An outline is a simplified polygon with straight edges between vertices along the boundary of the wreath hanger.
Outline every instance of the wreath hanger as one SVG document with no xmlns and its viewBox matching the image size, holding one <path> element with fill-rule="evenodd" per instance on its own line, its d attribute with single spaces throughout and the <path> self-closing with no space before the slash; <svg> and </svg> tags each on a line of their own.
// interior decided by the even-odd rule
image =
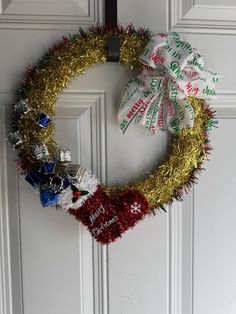
<svg viewBox="0 0 236 314">
<path fill-rule="evenodd" d="M 105 25 L 111 26 L 113 29 L 117 28 L 117 0 L 112 0 L 114 1 L 109 0 L 105 0 Z M 116 35 L 112 35 L 108 38 L 107 57 L 107 61 L 110 62 L 119 62 L 120 54 L 120 40 L 118 36 Z"/>
</svg>

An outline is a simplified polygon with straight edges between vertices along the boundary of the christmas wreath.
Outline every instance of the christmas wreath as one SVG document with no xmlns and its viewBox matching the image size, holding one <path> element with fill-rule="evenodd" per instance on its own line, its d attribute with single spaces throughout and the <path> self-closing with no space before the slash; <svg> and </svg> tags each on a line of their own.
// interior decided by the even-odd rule
<svg viewBox="0 0 236 314">
<path fill-rule="evenodd" d="M 176 33 L 159 34 L 155 35 L 148 30 L 142 29 L 135 30 L 132 26 L 112 28 L 95 26 L 85 33 L 81 32 L 57 43 L 41 58 L 35 66 L 29 66 L 22 84 L 17 90 L 17 97 L 13 110 L 12 128 L 7 139 L 18 152 L 16 167 L 22 177 L 35 189 L 39 190 L 42 207 L 53 206 L 63 209 L 87 226 L 92 236 L 100 243 L 107 244 L 117 239 L 127 230 L 132 227 L 146 215 L 152 213 L 159 209 L 165 210 L 165 204 L 170 204 L 174 199 L 181 200 L 183 195 L 197 179 L 197 175 L 202 169 L 202 164 L 207 158 L 210 147 L 208 136 L 209 129 L 216 124 L 213 113 L 206 101 L 215 97 L 215 83 L 220 78 L 217 74 L 204 70 L 203 59 L 199 52 L 186 42 Z M 81 74 L 93 64 L 106 62 L 108 41 L 111 36 L 117 36 L 120 41 L 120 63 L 139 70 L 138 74 L 128 81 L 118 113 L 118 119 L 121 130 L 125 132 L 131 122 L 141 125 L 153 134 L 160 130 L 168 130 L 174 134 L 170 156 L 152 173 L 130 185 L 106 187 L 87 169 L 71 163 L 70 151 L 61 150 L 54 138 L 55 125 L 53 121 L 58 93 L 76 76 Z"/>
</svg>

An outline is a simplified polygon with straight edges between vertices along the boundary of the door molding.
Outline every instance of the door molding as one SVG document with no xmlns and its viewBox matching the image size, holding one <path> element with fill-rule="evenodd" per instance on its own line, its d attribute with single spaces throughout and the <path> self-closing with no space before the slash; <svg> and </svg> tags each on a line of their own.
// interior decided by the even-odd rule
<svg viewBox="0 0 236 314">
<path fill-rule="evenodd" d="M 219 6 L 199 5 L 195 4 L 194 0 L 187 1 L 183 0 L 169 0 L 169 30 L 173 30 L 177 32 L 185 33 L 218 34 L 236 34 L 236 6 Z"/>
<path fill-rule="evenodd" d="M 36 1 L 24 1 L 4 0 L 0 0 L 0 28 L 15 29 L 34 29 L 57 30 L 64 30 L 74 31 L 78 30 L 80 26 L 83 27 L 99 23 L 103 23 L 104 18 L 103 9 L 103 1 L 95 0 L 82 0 L 67 2 L 59 1 L 51 1 L 47 2 L 38 0 Z"/>
<path fill-rule="evenodd" d="M 2 105 L 0 119 L 0 153 L 1 157 L 0 164 L 0 229 L 0 297 L 3 301 L 0 307 L 0 314 L 24 314 L 22 278 L 21 241 L 21 230 L 19 192 L 19 178 L 14 168 L 13 160 L 15 155 L 7 145 L 5 139 L 7 134 L 9 123 L 9 111 L 6 106 Z M 82 119 L 86 115 L 90 120 L 88 127 L 91 131 L 91 143 L 89 144 L 92 150 L 92 154 L 91 158 L 93 170 L 104 184 L 106 181 L 106 137 L 105 114 L 105 91 L 96 91 L 88 90 L 84 91 L 68 89 L 59 96 L 58 105 L 58 113 L 57 118 L 63 119 L 78 118 Z M 91 313 L 91 307 L 93 310 L 93 314 L 108 314 L 108 286 L 107 247 L 101 246 L 90 237 L 91 245 L 88 245 L 88 237 L 83 236 L 87 231 L 80 226 L 78 235 L 79 239 L 78 250 L 79 248 L 79 264 L 80 280 L 79 284 L 80 288 L 78 292 L 81 300 L 80 313 L 85 314 Z M 92 269 L 88 270 L 86 266 L 86 259 L 88 255 L 84 250 L 88 247 L 92 247 Z M 10 104 L 11 92 L 0 92 L 0 103 Z M 86 281 L 90 272 L 92 279 L 92 286 L 88 287 Z M 93 300 L 89 300 L 86 296 L 86 291 L 92 291 Z M 67 105 L 63 104 L 67 101 Z"/>
</svg>

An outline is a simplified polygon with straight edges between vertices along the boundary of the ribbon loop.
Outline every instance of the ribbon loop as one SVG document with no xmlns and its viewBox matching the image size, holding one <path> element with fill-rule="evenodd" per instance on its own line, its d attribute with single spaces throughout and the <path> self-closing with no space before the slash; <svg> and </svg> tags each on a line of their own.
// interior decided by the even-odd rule
<svg viewBox="0 0 236 314">
<path fill-rule="evenodd" d="M 133 120 L 135 124 L 140 124 L 153 134 L 160 130 L 168 130 L 175 134 L 182 128 L 193 127 L 194 121 L 194 112 L 191 105 L 188 100 L 188 97 L 192 97 L 215 101 L 216 97 L 215 84 L 222 76 L 210 71 L 204 70 L 204 62 L 200 53 L 187 42 L 182 39 L 176 32 L 164 34 L 157 34 L 150 39 L 139 59 L 144 66 L 138 75 L 129 80 L 124 92 L 123 98 L 118 113 L 118 121 L 123 134 Z"/>
</svg>

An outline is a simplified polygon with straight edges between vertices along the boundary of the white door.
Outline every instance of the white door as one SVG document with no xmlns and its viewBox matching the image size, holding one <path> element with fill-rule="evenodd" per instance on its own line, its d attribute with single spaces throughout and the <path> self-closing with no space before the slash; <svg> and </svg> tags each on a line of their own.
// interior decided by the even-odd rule
<svg viewBox="0 0 236 314">
<path fill-rule="evenodd" d="M 218 102 L 213 105 L 217 112 L 220 127 L 211 133 L 214 152 L 206 166 L 206 172 L 200 176 L 199 184 L 183 203 L 174 203 L 167 214 L 159 213 L 153 218 L 147 218 L 120 240 L 108 247 L 97 245 L 83 226 L 62 211 L 42 208 L 36 195 L 29 185 L 17 176 L 13 163 L 14 155 L 6 145 L 5 139 L 9 124 L 9 110 L 15 86 L 19 81 L 26 65 L 35 62 L 49 46 L 65 34 L 76 32 L 80 26 L 86 26 L 103 21 L 103 1 L 84 0 L 72 1 L 42 1 L 0 0 L 0 174 L 0 314 L 141 314 L 145 313 L 176 314 L 234 314 L 236 310 L 236 252 L 235 248 L 236 232 L 235 224 L 236 218 L 235 204 L 236 172 L 234 157 L 236 153 L 234 137 L 236 130 L 236 92 L 235 87 L 236 53 L 236 5 L 234 0 L 157 0 L 118 0 L 118 16 L 121 23 L 147 26 L 154 32 L 178 31 L 202 53 L 208 67 L 225 76 L 218 86 Z M 93 169 L 104 183 L 122 182 L 136 178 L 152 167 L 166 155 L 168 136 L 163 133 L 154 137 L 149 136 L 139 128 L 130 129 L 125 136 L 122 135 L 115 120 L 120 96 L 128 75 L 118 64 L 108 63 L 90 68 L 86 74 L 74 80 L 59 97 L 56 121 L 59 142 L 72 151 L 73 160 Z"/>
</svg>

